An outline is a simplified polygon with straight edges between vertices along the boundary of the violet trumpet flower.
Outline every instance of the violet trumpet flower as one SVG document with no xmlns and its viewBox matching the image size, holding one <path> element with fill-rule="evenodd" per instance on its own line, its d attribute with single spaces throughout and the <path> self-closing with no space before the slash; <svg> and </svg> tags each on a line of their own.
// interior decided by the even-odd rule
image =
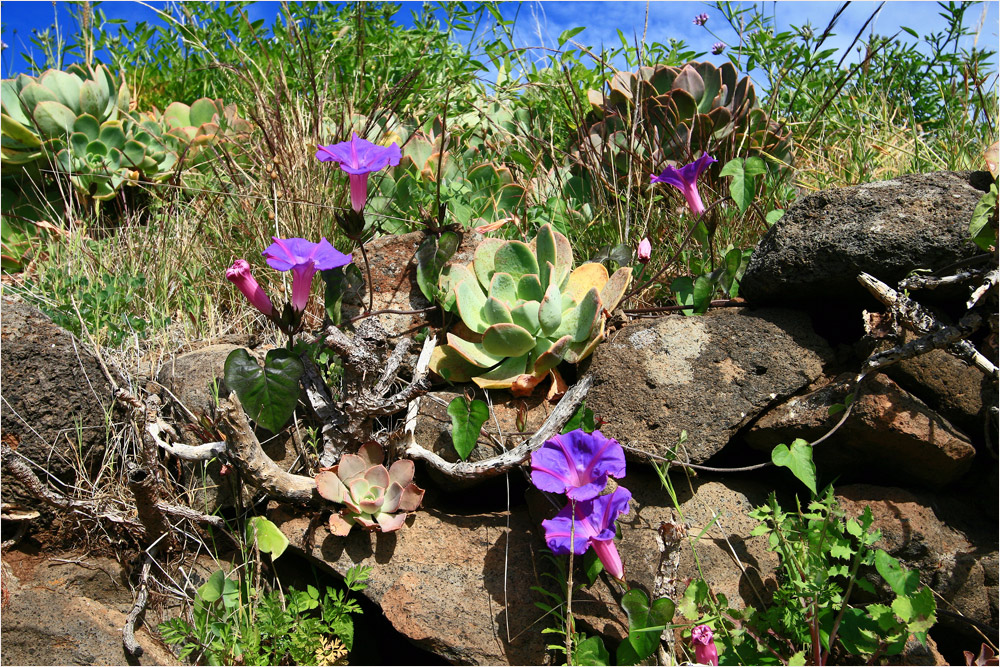
<svg viewBox="0 0 1000 667">
<path fill-rule="evenodd" d="M 638 261 L 644 264 L 649 261 L 651 254 L 651 243 L 647 236 L 639 243 L 637 251 L 637 257 Z"/>
<path fill-rule="evenodd" d="M 304 311 L 308 300 L 313 277 L 317 271 L 329 270 L 349 264 L 352 260 L 351 256 L 339 252 L 323 237 L 319 243 L 313 243 L 301 238 L 280 239 L 272 236 L 274 243 L 263 252 L 270 267 L 280 271 L 291 270 L 293 275 L 292 290 L 292 307 L 297 312 Z"/>
<path fill-rule="evenodd" d="M 605 438 L 599 430 L 588 434 L 580 428 L 568 433 L 557 435 L 545 442 L 531 457 L 531 480 L 535 487 L 543 491 L 566 494 L 571 500 L 581 501 L 593 499 L 605 489 L 608 475 L 618 478 L 625 476 L 625 459 L 622 447 L 616 440 Z"/>
<path fill-rule="evenodd" d="M 359 213 L 363 210 L 367 198 L 367 186 L 369 173 L 381 170 L 387 166 L 397 166 L 401 159 L 401 148 L 394 142 L 388 147 L 378 145 L 359 137 L 354 132 L 350 141 L 318 147 L 316 158 L 323 162 L 334 161 L 339 163 L 341 169 L 347 173 L 349 177 L 352 208 Z"/>
<path fill-rule="evenodd" d="M 610 494 L 575 503 L 570 502 L 551 520 L 542 521 L 547 546 L 556 554 L 567 554 L 572 550 L 576 554 L 584 554 L 588 547 L 593 547 L 605 569 L 614 577 L 620 580 L 624 579 L 624 568 L 619 554 L 614 542 L 615 531 L 615 522 L 618 516 L 629 511 L 628 505 L 632 494 L 623 487 L 618 487 Z"/>
<path fill-rule="evenodd" d="M 665 183 L 673 186 L 680 190 L 684 196 L 692 213 L 696 216 L 701 216 L 705 210 L 697 185 L 697 179 L 711 164 L 718 161 L 706 153 L 694 162 L 686 165 L 678 169 L 669 165 L 659 176 L 651 175 L 651 183 Z"/>
<path fill-rule="evenodd" d="M 251 274 L 249 263 L 243 259 L 237 259 L 230 268 L 226 269 L 226 278 L 233 283 L 242 292 L 249 302 L 267 317 L 272 317 L 274 308 L 268 296 Z"/>
<path fill-rule="evenodd" d="M 714 642 L 712 629 L 707 625 L 699 625 L 692 629 L 691 635 L 691 639 L 694 646 L 696 662 L 700 665 L 719 665 L 718 653 L 717 648 Z"/>
</svg>

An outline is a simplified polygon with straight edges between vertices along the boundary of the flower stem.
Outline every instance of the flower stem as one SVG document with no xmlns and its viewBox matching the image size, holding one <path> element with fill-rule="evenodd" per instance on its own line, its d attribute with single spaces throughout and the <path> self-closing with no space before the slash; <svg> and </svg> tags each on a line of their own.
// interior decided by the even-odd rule
<svg viewBox="0 0 1000 667">
<path fill-rule="evenodd" d="M 567 665 L 573 665 L 572 652 L 573 624 L 572 613 L 573 576 L 574 558 L 575 518 L 575 501 L 570 499 L 571 511 L 571 522 L 570 541 L 569 558 L 567 578 L 567 601 L 566 624 L 566 655 Z"/>
<path fill-rule="evenodd" d="M 373 300 L 374 286 L 372 280 L 371 270 L 367 255 L 363 241 L 359 240 L 358 242 L 366 268 L 368 283 L 368 310 L 369 312 L 373 310 Z"/>
</svg>

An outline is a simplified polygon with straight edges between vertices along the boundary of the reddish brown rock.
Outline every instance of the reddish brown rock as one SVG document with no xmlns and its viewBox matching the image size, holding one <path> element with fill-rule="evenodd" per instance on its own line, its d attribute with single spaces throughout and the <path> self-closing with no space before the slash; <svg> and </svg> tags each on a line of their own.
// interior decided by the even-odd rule
<svg viewBox="0 0 1000 667">
<path fill-rule="evenodd" d="M 921 497 L 899 488 L 858 484 L 840 488 L 837 495 L 841 505 L 850 516 L 860 515 L 866 505 L 871 508 L 875 520 L 873 526 L 881 531 L 883 539 L 876 545 L 920 572 L 921 581 L 947 602 L 944 606 L 939 600 L 939 608 L 952 611 L 991 627 L 997 627 L 998 563 L 996 544 L 977 544 L 962 532 L 950 527 L 936 514 L 933 499 Z M 972 633 L 972 627 L 942 614 L 937 620 L 967 633 Z"/>
<path fill-rule="evenodd" d="M 859 470 L 866 475 L 908 484 L 915 483 L 934 488 L 942 487 L 956 480 L 969 470 L 976 452 L 966 437 L 943 418 L 881 373 L 867 380 L 849 418 L 830 438 L 813 451 L 817 465 L 825 474 L 848 473 Z M 824 387 L 804 396 L 792 398 L 767 413 L 756 422 L 745 436 L 747 442 L 755 448 L 768 451 L 780 443 L 789 443 L 798 437 L 812 441 L 829 431 L 843 415 L 829 415 L 829 408 L 845 399 L 845 375 Z"/>
</svg>

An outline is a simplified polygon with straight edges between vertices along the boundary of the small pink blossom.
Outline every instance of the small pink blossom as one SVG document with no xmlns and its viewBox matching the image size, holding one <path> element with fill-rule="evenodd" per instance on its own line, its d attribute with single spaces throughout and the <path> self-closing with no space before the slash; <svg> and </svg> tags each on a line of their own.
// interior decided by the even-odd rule
<svg viewBox="0 0 1000 667">
<path fill-rule="evenodd" d="M 226 270 L 226 278 L 237 286 L 237 287 L 251 303 L 255 307 L 266 316 L 271 317 L 274 309 L 268 296 L 253 277 L 251 273 L 249 263 L 243 259 L 237 259 L 230 268 Z"/>
<path fill-rule="evenodd" d="M 649 261 L 651 254 L 651 243 L 648 237 L 645 238 L 639 243 L 637 251 L 638 262 L 645 263 Z"/>
<path fill-rule="evenodd" d="M 699 625 L 692 629 L 691 638 L 695 651 L 695 658 L 697 663 L 701 665 L 719 665 L 718 652 L 713 637 L 714 637 L 712 629 L 707 625 Z"/>
</svg>

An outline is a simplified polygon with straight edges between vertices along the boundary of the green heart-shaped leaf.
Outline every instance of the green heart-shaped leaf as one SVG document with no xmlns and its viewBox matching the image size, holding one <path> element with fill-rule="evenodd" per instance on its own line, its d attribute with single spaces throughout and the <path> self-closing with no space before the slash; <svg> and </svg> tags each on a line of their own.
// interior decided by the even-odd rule
<svg viewBox="0 0 1000 667">
<path fill-rule="evenodd" d="M 258 549 L 271 555 L 272 560 L 279 558 L 289 544 L 287 537 L 282 533 L 274 523 L 264 517 L 256 516 L 250 518 L 247 525 L 247 537 L 250 542 L 256 537 Z"/>
<path fill-rule="evenodd" d="M 470 402 L 463 395 L 453 399 L 449 404 L 447 411 L 452 420 L 452 438 L 455 449 L 461 459 L 466 460 L 471 452 L 475 447 L 483 425 L 489 418 L 489 409 L 485 402 L 475 399 Z"/>
<path fill-rule="evenodd" d="M 809 488 L 813 495 L 817 494 L 816 483 L 816 471 L 812 456 L 812 449 L 808 442 L 802 439 L 796 439 L 790 447 L 780 443 L 773 449 L 771 455 L 772 461 L 776 466 L 788 468 L 793 474 Z"/>
<path fill-rule="evenodd" d="M 278 433 L 294 412 L 299 395 L 299 381 L 304 371 L 301 361 L 286 349 L 272 349 L 267 354 L 262 369 L 245 349 L 240 348 L 230 353 L 225 362 L 225 381 L 230 388 L 236 392 L 248 415 L 259 425 L 273 433 Z"/>
</svg>

